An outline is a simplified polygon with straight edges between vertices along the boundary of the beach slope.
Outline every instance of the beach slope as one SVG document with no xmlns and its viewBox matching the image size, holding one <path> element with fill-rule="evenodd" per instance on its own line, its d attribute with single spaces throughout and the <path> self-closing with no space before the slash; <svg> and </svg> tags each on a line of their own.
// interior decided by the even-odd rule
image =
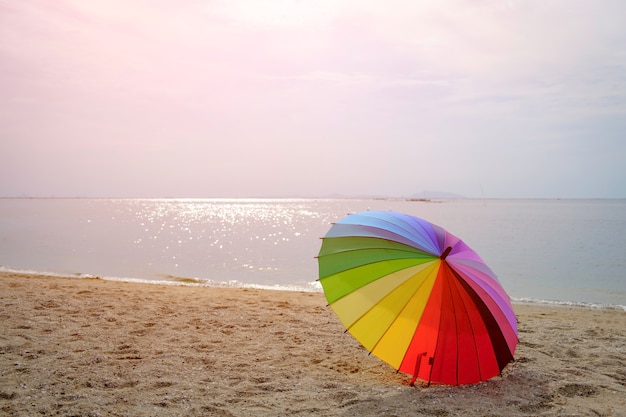
<svg viewBox="0 0 626 417">
<path fill-rule="evenodd" d="M 0 415 L 87 416 L 387 416 L 399 415 L 428 416 L 626 416 L 626 311 L 515 304 L 521 334 L 515 362 L 509 365 L 501 376 L 481 384 L 458 387 L 436 386 L 408 387 L 409 376 L 396 373 L 391 367 L 369 354 L 342 328 L 320 293 L 142 284 L 86 279 L 23 275 L 0 272 Z"/>
</svg>

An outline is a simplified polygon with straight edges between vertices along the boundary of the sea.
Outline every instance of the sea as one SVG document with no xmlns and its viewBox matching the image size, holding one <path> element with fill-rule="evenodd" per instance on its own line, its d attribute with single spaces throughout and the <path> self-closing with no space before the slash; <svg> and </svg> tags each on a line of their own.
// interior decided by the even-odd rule
<svg viewBox="0 0 626 417">
<path fill-rule="evenodd" d="M 392 210 L 420 217 L 447 229 L 474 249 L 496 274 L 512 301 L 626 310 L 626 199 L 388 199 L 136 199 L 0 198 L 0 271 L 14 271 L 34 274 L 91 278 L 173 285 L 250 287 L 268 289 L 322 291 L 317 279 L 317 260 L 322 238 L 334 222 L 351 213 L 367 210 Z"/>
</svg>

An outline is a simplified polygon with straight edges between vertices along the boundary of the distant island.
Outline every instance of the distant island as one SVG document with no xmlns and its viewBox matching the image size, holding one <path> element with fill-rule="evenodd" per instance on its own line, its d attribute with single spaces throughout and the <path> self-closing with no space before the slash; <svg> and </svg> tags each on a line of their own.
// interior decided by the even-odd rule
<svg viewBox="0 0 626 417">
<path fill-rule="evenodd" d="M 434 199 L 464 199 L 468 197 L 461 195 L 452 193 L 435 191 L 425 191 L 405 196 L 377 195 L 354 195 L 336 194 L 328 195 L 321 198 L 336 198 L 340 199 L 345 198 L 350 199 L 354 198 L 359 199 L 392 200 L 399 200 L 423 202 L 428 202 Z"/>
<path fill-rule="evenodd" d="M 424 192 L 413 194 L 408 196 L 394 197 L 386 196 L 381 196 L 373 197 L 371 198 L 378 199 L 399 199 L 407 201 L 426 202 L 431 201 L 435 199 L 464 199 L 468 197 L 461 195 L 452 193 L 433 191 L 424 191 Z"/>
<path fill-rule="evenodd" d="M 422 191 L 424 192 L 414 194 L 407 197 L 407 198 L 412 199 L 463 199 L 468 197 L 461 195 L 453 193 L 434 191 Z"/>
</svg>

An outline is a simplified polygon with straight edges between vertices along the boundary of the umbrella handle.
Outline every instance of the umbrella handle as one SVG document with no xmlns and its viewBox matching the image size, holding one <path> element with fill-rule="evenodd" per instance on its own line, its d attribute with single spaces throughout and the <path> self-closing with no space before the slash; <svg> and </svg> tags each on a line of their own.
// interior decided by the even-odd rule
<svg viewBox="0 0 626 417">
<path fill-rule="evenodd" d="M 413 376 L 409 384 L 410 386 L 414 386 L 415 383 L 418 376 L 418 375 L 421 365 L 422 358 L 427 354 L 427 352 L 423 352 L 416 356 L 416 362 Z"/>
</svg>

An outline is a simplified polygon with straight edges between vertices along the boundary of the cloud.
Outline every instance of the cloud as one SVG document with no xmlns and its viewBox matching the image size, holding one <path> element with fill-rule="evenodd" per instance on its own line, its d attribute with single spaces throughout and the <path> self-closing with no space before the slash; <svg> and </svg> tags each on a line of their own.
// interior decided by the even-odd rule
<svg viewBox="0 0 626 417">
<path fill-rule="evenodd" d="M 435 189 L 477 196 L 477 183 L 500 196 L 564 195 L 594 195 L 600 184 L 610 184 L 603 195 L 625 195 L 626 174 L 621 163 L 610 156 L 626 152 L 621 140 L 626 99 L 626 32 L 621 21 L 626 5 L 618 1 L 445 1 L 267 1 L 129 1 L 28 0 L 3 4 L 0 20 L 0 90 L 0 149 L 9 161 L 0 167 L 0 187 L 0 193 L 111 194 L 128 194 L 174 195 L 174 191 L 204 195 L 238 194 L 381 193 L 409 194 L 422 189 Z M 38 164 L 27 175 L 22 168 L 35 159 Z M 45 176 L 63 164 L 65 174 Z M 109 181 L 96 177 L 107 171 Z"/>
</svg>

